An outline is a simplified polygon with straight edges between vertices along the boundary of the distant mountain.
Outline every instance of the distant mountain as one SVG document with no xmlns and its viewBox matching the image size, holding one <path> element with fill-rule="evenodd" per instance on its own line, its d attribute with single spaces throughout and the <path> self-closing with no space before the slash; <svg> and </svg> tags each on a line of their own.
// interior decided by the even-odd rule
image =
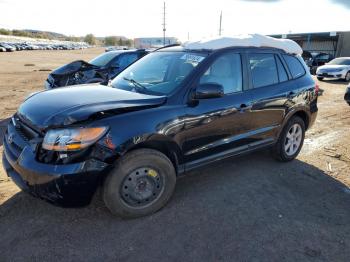
<svg viewBox="0 0 350 262">
<path fill-rule="evenodd" d="M 66 38 L 67 36 L 63 34 L 57 33 L 56 32 L 44 31 L 28 29 L 25 29 L 21 31 L 24 31 L 33 35 L 34 36 L 36 35 L 41 36 L 45 35 L 46 36 L 49 38 L 58 39 Z"/>
</svg>

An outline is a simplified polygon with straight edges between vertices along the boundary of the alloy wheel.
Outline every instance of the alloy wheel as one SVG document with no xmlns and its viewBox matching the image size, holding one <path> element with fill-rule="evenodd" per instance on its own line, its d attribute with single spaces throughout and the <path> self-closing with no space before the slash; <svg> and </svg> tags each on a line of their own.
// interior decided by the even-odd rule
<svg viewBox="0 0 350 262">
<path fill-rule="evenodd" d="M 299 149 L 301 144 L 303 135 L 302 128 L 299 123 L 296 123 L 292 125 L 287 133 L 285 141 L 284 146 L 285 153 L 289 156 L 291 156 L 295 154 Z"/>
</svg>

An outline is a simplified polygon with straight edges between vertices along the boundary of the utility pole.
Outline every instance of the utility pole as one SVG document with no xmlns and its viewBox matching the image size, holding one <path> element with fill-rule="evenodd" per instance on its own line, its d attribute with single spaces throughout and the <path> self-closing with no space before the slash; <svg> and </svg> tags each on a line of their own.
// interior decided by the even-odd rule
<svg viewBox="0 0 350 262">
<path fill-rule="evenodd" d="M 163 27 L 163 46 L 167 45 L 166 44 L 165 42 L 166 26 L 166 5 L 164 1 L 163 12 L 163 25 L 162 23 Z"/>
<path fill-rule="evenodd" d="M 222 32 L 222 12 L 221 10 L 220 16 L 219 29 L 219 36 L 221 36 Z"/>
</svg>

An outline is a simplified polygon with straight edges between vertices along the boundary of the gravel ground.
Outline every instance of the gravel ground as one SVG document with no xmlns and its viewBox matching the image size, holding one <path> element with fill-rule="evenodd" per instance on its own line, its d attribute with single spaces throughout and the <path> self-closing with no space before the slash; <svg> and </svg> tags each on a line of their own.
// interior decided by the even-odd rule
<svg viewBox="0 0 350 262">
<path fill-rule="evenodd" d="M 324 92 L 319 99 L 319 114 L 316 124 L 307 134 L 303 150 L 295 161 L 288 163 L 279 163 L 271 158 L 267 150 L 219 162 L 190 173 L 179 179 L 174 196 L 168 205 L 158 213 L 141 219 L 123 220 L 112 216 L 104 206 L 98 193 L 90 206 L 78 209 L 64 209 L 53 206 L 19 191 L 1 169 L 0 174 L 0 261 L 228 261 L 350 261 L 350 178 L 349 174 L 350 160 L 350 108 L 343 100 L 346 83 L 339 81 L 319 83 Z M 53 69 L 63 63 L 82 58 L 87 60 L 97 55 L 102 49 L 91 49 L 80 51 L 44 51 L 20 52 L 0 54 L 0 105 L 2 109 L 0 126 L 4 126 L 6 121 L 26 95 L 41 88 L 48 72 L 37 71 L 41 69 Z M 23 66 L 28 63 L 36 64 L 33 66 Z"/>
</svg>

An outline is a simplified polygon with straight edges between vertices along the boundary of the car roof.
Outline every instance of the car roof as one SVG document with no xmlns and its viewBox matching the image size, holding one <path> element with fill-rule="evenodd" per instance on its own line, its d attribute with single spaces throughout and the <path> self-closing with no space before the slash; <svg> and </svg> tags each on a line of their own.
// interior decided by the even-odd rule
<svg viewBox="0 0 350 262">
<path fill-rule="evenodd" d="M 113 50 L 108 52 L 108 53 L 119 54 L 126 53 L 139 52 L 146 51 L 143 49 L 133 49 L 131 50 Z"/>
<path fill-rule="evenodd" d="M 283 50 L 287 53 L 292 54 L 296 54 L 301 55 L 303 52 L 302 48 L 295 41 L 288 39 L 279 39 L 263 35 L 257 34 L 247 34 L 249 35 L 226 36 L 222 36 L 199 40 L 200 41 L 189 41 L 182 44 L 183 48 L 194 50 L 200 50 L 204 49 L 211 50 L 219 50 L 224 48 L 235 47 L 249 47 L 264 48 L 266 47 L 279 49 Z"/>
<path fill-rule="evenodd" d="M 224 47 L 224 48 L 212 50 L 213 49 L 188 49 L 182 46 L 178 45 L 179 46 L 174 46 L 166 47 L 155 50 L 155 52 L 188 52 L 203 53 L 208 54 L 221 51 L 222 50 L 248 50 L 277 52 L 282 53 L 286 53 L 284 50 L 276 48 L 270 47 L 258 47 L 240 46 Z"/>
</svg>

